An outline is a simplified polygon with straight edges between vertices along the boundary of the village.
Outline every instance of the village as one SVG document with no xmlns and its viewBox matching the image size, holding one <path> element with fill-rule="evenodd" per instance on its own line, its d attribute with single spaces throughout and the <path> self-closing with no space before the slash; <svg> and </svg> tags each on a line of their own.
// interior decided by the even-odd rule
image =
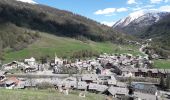
<svg viewBox="0 0 170 100">
<path fill-rule="evenodd" d="M 41 86 L 41 88 L 50 86 L 56 89 L 57 91 L 66 95 L 69 95 L 69 91 L 74 90 L 80 90 L 79 97 L 86 98 L 86 92 L 99 93 L 108 97 L 107 100 L 128 100 L 125 98 L 134 98 L 131 100 L 166 100 L 170 99 L 170 92 L 162 90 L 160 87 L 160 78 L 164 78 L 169 79 L 170 69 L 161 69 L 151 68 L 150 65 L 153 62 L 149 60 L 147 55 L 145 56 L 134 56 L 131 54 L 107 54 L 105 53 L 96 58 L 85 60 L 78 59 L 74 62 L 70 62 L 69 60 L 65 59 L 59 58 L 55 55 L 54 59 L 50 61 L 46 61 L 39 63 L 33 56 L 29 59 L 25 59 L 23 62 L 15 61 L 2 65 L 2 68 L 0 72 L 0 87 L 8 89 L 20 89 L 33 88 L 37 88 Z"/>
</svg>

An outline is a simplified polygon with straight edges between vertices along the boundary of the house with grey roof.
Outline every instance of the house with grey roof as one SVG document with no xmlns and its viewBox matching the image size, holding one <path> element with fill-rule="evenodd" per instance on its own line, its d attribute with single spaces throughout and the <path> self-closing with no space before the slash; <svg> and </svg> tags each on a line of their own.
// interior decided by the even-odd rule
<svg viewBox="0 0 170 100">
<path fill-rule="evenodd" d="M 120 99 L 128 95 L 129 90 L 126 88 L 119 87 L 115 87 L 111 86 L 111 87 L 104 91 L 103 94 L 105 94 L 113 97 L 114 98 L 119 98 Z"/>
<path fill-rule="evenodd" d="M 87 83 L 97 83 L 98 81 L 98 76 L 95 74 L 83 74 L 82 78 L 81 79 L 81 80 L 86 82 Z"/>
<path fill-rule="evenodd" d="M 156 97 L 157 99 L 156 95 L 153 95 L 145 93 L 138 92 L 134 92 L 134 99 L 137 100 L 157 100 Z"/>
<path fill-rule="evenodd" d="M 12 61 L 12 62 L 2 65 L 2 68 L 5 70 L 9 70 L 14 69 L 19 67 L 19 62 L 15 61 Z"/>
<path fill-rule="evenodd" d="M 88 92 L 89 91 L 96 92 L 102 92 L 106 90 L 107 88 L 108 90 L 108 86 L 104 85 L 102 85 L 94 83 L 90 83 L 87 87 Z"/>
<path fill-rule="evenodd" d="M 127 86 L 127 84 L 126 83 L 117 81 L 116 84 L 117 88 L 118 87 L 126 88 Z"/>
<path fill-rule="evenodd" d="M 136 92 L 140 92 L 150 94 L 156 95 L 155 94 L 157 91 L 157 87 L 155 85 L 147 83 L 142 83 L 134 82 L 136 83 L 132 83 L 132 86 Z"/>
<path fill-rule="evenodd" d="M 89 84 L 87 89 L 89 90 L 87 91 L 93 91 L 97 90 L 98 86 L 98 84 L 92 83 Z"/>
<path fill-rule="evenodd" d="M 108 86 L 104 85 L 98 85 L 96 91 L 98 92 L 102 92 L 106 90 L 107 88 L 108 90 Z"/>
<path fill-rule="evenodd" d="M 77 83 L 77 79 L 74 77 L 67 77 L 69 78 L 64 78 L 66 79 L 62 80 L 62 84 L 66 86 L 73 87 L 75 88 Z"/>
<path fill-rule="evenodd" d="M 86 82 L 78 82 L 78 86 L 76 86 L 77 89 L 82 90 L 86 90 L 88 85 Z"/>
</svg>

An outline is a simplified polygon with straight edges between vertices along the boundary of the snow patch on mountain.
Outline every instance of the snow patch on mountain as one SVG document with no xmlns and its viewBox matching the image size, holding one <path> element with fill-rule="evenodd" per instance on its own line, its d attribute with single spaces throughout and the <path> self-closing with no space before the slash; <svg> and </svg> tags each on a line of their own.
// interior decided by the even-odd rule
<svg viewBox="0 0 170 100">
<path fill-rule="evenodd" d="M 133 21 L 141 16 L 142 16 L 146 13 L 142 10 L 140 11 L 134 12 L 130 14 L 129 15 L 129 16 L 125 18 L 120 20 L 116 23 L 115 24 L 113 27 L 115 27 L 121 25 L 123 26 L 121 27 L 124 27 L 128 25 Z"/>
<path fill-rule="evenodd" d="M 125 18 L 120 20 L 113 25 L 113 28 L 118 27 L 122 27 L 122 28 L 127 26 L 132 23 L 139 23 L 143 21 L 150 21 L 158 22 L 163 16 L 167 15 L 167 12 L 150 12 L 142 11 L 139 11 L 129 14 L 129 16 Z M 150 22 L 152 23 L 154 22 Z"/>
<path fill-rule="evenodd" d="M 32 0 L 15 0 L 18 1 L 28 3 L 32 4 L 36 4 L 38 3 Z"/>
</svg>

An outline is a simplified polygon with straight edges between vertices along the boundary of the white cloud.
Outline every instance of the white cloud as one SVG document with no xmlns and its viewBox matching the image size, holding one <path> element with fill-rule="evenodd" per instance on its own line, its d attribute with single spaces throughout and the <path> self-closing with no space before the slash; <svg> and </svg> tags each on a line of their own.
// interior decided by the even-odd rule
<svg viewBox="0 0 170 100">
<path fill-rule="evenodd" d="M 36 4 L 38 4 L 33 0 L 16 0 L 19 1 L 27 3 Z"/>
<path fill-rule="evenodd" d="M 129 14 L 133 16 L 136 15 L 141 15 L 148 12 L 170 12 L 170 5 L 164 5 L 166 6 L 162 6 L 158 8 L 153 8 L 147 9 L 149 8 L 143 9 L 141 9 L 134 12 L 136 13 L 133 13 Z"/>
<path fill-rule="evenodd" d="M 116 8 L 107 8 L 105 9 L 96 11 L 94 14 L 99 15 L 105 14 L 103 15 L 105 15 L 113 13 L 116 11 Z"/>
<path fill-rule="evenodd" d="M 136 11 L 149 8 L 152 8 L 156 5 L 147 5 L 140 7 L 132 8 L 133 11 Z"/>
<path fill-rule="evenodd" d="M 152 4 L 153 3 L 157 3 L 157 4 L 163 1 L 164 0 L 150 0 Z"/>
<path fill-rule="evenodd" d="M 161 6 L 159 9 L 159 11 L 166 12 L 170 12 L 170 5 L 165 5 L 167 6 Z"/>
<path fill-rule="evenodd" d="M 111 27 L 115 24 L 115 21 L 110 22 L 104 21 L 100 23 Z"/>
<path fill-rule="evenodd" d="M 115 11 L 120 12 L 124 12 L 129 10 L 126 8 L 120 8 Z"/>
<path fill-rule="evenodd" d="M 128 0 L 127 3 L 128 4 L 135 4 L 137 2 L 134 0 Z"/>
<path fill-rule="evenodd" d="M 124 12 L 129 10 L 126 8 L 106 8 L 102 10 L 97 10 L 97 11 L 93 13 L 96 15 L 100 15 L 111 16 L 115 15 L 115 12 Z"/>
</svg>

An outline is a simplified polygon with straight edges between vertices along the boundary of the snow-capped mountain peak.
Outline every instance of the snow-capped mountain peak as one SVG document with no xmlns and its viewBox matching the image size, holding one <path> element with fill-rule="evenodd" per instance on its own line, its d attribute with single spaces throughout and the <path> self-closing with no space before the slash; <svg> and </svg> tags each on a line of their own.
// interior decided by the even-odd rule
<svg viewBox="0 0 170 100">
<path fill-rule="evenodd" d="M 151 22 L 151 23 L 159 21 L 163 16 L 167 15 L 167 12 L 148 12 L 142 11 L 139 11 L 129 14 L 129 16 L 125 18 L 120 20 L 113 25 L 114 29 L 116 27 L 122 27 L 122 28 L 127 26 L 132 23 L 140 23 L 144 21 L 149 21 L 147 22 L 152 21 L 154 22 Z"/>
<path fill-rule="evenodd" d="M 131 18 L 130 22 L 131 22 L 136 19 L 144 15 L 146 13 L 143 11 L 136 11 L 138 12 L 134 12 L 129 15 L 130 19 Z"/>
<path fill-rule="evenodd" d="M 145 13 L 145 12 L 141 10 L 141 11 L 134 12 L 130 14 L 129 15 L 129 16 L 125 18 L 120 20 L 116 23 L 115 24 L 113 27 L 119 26 L 121 23 L 122 27 L 126 26 L 136 19 L 144 15 Z"/>
<path fill-rule="evenodd" d="M 132 13 L 127 17 L 123 19 L 118 21 L 117 23 L 113 25 L 113 28 L 129 34 L 136 34 L 140 33 L 148 27 L 152 25 L 162 19 L 169 14 L 170 14 L 169 12 L 134 12 L 136 13 Z"/>
<path fill-rule="evenodd" d="M 32 4 L 36 4 L 38 3 L 32 0 L 15 0 L 18 1 L 28 3 Z"/>
</svg>

